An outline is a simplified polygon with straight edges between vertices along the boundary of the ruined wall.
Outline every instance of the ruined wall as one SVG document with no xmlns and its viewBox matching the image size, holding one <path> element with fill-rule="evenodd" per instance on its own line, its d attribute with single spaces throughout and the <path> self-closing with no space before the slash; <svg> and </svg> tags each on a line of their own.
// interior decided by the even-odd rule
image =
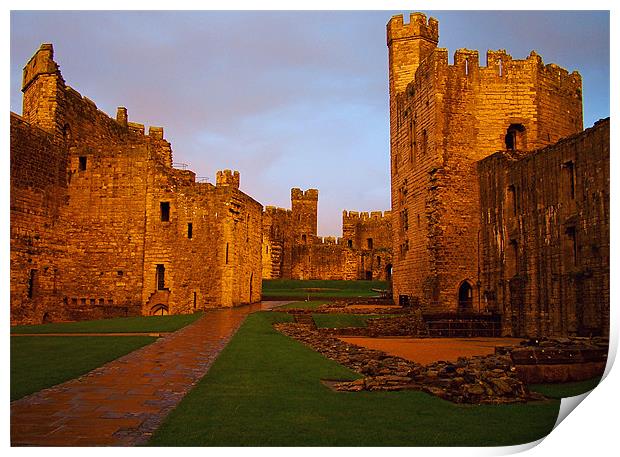
<svg viewBox="0 0 620 457">
<path fill-rule="evenodd" d="M 343 244 L 356 254 L 349 257 L 347 272 L 345 276 L 357 279 L 374 279 L 389 280 L 391 275 L 392 253 L 392 239 L 391 212 L 387 210 L 383 213 L 379 211 L 369 213 L 365 212 L 343 211 Z M 351 260 L 355 262 L 352 266 Z"/>
<path fill-rule="evenodd" d="M 11 115 L 11 254 L 12 322 L 40 322 L 44 320 L 73 320 L 154 313 L 184 313 L 215 306 L 231 306 L 260 300 L 262 206 L 239 190 L 239 174 L 227 170 L 218 173 L 218 186 L 195 182 L 194 172 L 172 168 L 172 151 L 160 127 L 151 127 L 146 135 L 144 125 L 128 121 L 126 108 L 119 108 L 116 120 L 98 110 L 95 103 L 66 86 L 53 56 L 52 45 L 42 45 L 24 69 L 24 119 Z M 167 221 L 162 220 L 160 203 L 169 203 Z M 158 284 L 158 265 L 163 266 L 163 280 Z M 42 240 L 35 251 L 30 238 Z"/>
<path fill-rule="evenodd" d="M 11 113 L 10 120 L 11 149 L 10 154 L 10 237 L 11 241 L 10 260 L 10 288 L 11 320 L 16 322 L 37 323 L 65 317 L 62 289 L 60 285 L 60 272 L 66 256 L 66 235 L 58 229 L 61 222 L 61 212 L 67 201 L 67 160 L 66 145 L 41 129 L 31 126 L 18 115 Z"/>
<path fill-rule="evenodd" d="M 523 336 L 609 335 L 609 118 L 584 132 L 565 139 L 555 145 L 530 153 L 498 152 L 478 163 L 480 178 L 480 207 L 483 307 L 503 313 L 503 332 L 508 335 Z"/>
<path fill-rule="evenodd" d="M 390 279 L 392 254 L 391 239 L 391 216 L 389 211 L 381 212 L 362 213 L 343 211 L 343 238 L 327 237 L 316 237 L 318 190 L 310 189 L 305 191 L 295 188 L 291 192 L 292 211 L 268 206 L 263 213 L 263 278 L 268 279 L 284 278 L 289 279 L 356 280 L 361 279 Z"/>
<path fill-rule="evenodd" d="M 575 72 L 571 74 L 554 65 L 544 65 L 541 58 L 534 53 L 524 60 L 515 60 L 503 51 L 488 51 L 486 68 L 479 66 L 478 51 L 456 50 L 453 66 L 448 64 L 448 50 L 436 48 L 438 37 L 437 22 L 418 13 L 410 16 L 410 24 L 403 24 L 402 16 L 393 17 L 387 28 L 390 68 L 391 195 L 393 215 L 394 297 L 402 294 L 417 297 L 427 311 L 475 310 L 479 303 L 478 284 L 478 184 L 475 163 L 511 142 L 511 148 L 523 150 L 542 147 L 582 129 L 580 76 Z M 413 74 L 409 84 L 403 84 Z"/>
</svg>

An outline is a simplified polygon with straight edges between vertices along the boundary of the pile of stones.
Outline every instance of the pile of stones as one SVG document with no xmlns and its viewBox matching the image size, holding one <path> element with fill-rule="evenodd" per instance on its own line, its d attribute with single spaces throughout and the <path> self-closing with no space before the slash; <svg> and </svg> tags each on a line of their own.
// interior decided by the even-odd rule
<svg viewBox="0 0 620 457">
<path fill-rule="evenodd" d="M 303 343 L 325 356 L 363 375 L 363 379 L 333 383 L 332 388 L 341 391 L 388 391 L 408 389 L 423 391 L 453 402 L 477 404 L 484 403 L 513 403 L 544 399 L 540 394 L 529 392 L 527 388 L 517 377 L 510 356 L 499 354 L 483 357 L 460 358 L 454 363 L 440 361 L 429 365 L 422 365 L 378 351 L 353 345 L 321 333 L 307 325 L 292 323 L 274 324 L 278 331 Z"/>
</svg>

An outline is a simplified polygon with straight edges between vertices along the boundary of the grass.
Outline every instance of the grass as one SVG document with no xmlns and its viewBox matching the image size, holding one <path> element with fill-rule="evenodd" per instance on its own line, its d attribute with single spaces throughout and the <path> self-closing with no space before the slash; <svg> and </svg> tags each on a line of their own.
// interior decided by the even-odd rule
<svg viewBox="0 0 620 457">
<path fill-rule="evenodd" d="M 11 333 L 30 333 L 34 334 L 49 333 L 122 333 L 145 332 L 173 332 L 193 322 L 203 315 L 202 313 L 197 313 L 193 314 L 189 314 L 162 316 L 150 316 L 130 317 L 66 323 L 55 323 L 36 325 L 24 325 L 11 327 Z"/>
<path fill-rule="evenodd" d="M 320 383 L 320 379 L 355 379 L 359 375 L 313 351 L 295 340 L 283 336 L 271 327 L 272 322 L 290 320 L 290 316 L 276 312 L 251 314 L 206 375 L 167 418 L 150 440 L 149 445 L 190 446 L 484 446 L 519 444 L 539 439 L 552 431 L 561 403 L 557 400 L 529 404 L 501 405 L 459 406 L 430 395 L 414 391 L 341 393 L 333 392 Z"/>
<path fill-rule="evenodd" d="M 528 386 L 529 389 L 542 394 L 549 398 L 559 399 L 569 397 L 576 396 L 591 391 L 597 386 L 601 379 L 600 376 L 592 379 L 578 382 L 547 384 L 532 384 Z"/>
<path fill-rule="evenodd" d="M 139 336 L 131 336 L 109 337 L 104 336 L 56 337 L 12 337 L 10 349 L 11 358 L 10 375 L 10 381 L 11 401 L 21 398 L 27 395 L 77 377 L 119 357 L 135 350 L 154 341 L 155 337 Z"/>
<path fill-rule="evenodd" d="M 356 327 L 366 327 L 368 319 L 383 317 L 386 317 L 383 315 L 369 315 L 347 314 L 313 314 L 313 318 L 318 328 L 333 328 Z"/>
<path fill-rule="evenodd" d="M 329 302 L 325 300 L 312 300 L 308 301 L 297 301 L 277 308 L 280 309 L 315 309 L 324 304 Z"/>
<path fill-rule="evenodd" d="M 328 298 L 365 297 L 377 296 L 378 292 L 374 292 L 370 289 L 387 289 L 387 282 L 376 280 L 372 281 L 362 280 L 351 281 L 335 280 L 285 280 L 277 279 L 275 280 L 263 280 L 262 285 L 263 289 L 262 291 L 263 299 L 268 298 L 286 298 L 290 299 L 301 298 L 323 299 Z"/>
</svg>

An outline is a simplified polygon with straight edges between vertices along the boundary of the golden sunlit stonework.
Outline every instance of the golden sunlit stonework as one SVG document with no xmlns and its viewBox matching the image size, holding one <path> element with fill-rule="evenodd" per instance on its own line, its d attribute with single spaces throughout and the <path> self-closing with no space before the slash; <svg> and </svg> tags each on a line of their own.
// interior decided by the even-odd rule
<svg viewBox="0 0 620 457">
<path fill-rule="evenodd" d="M 402 15 L 394 16 L 387 25 L 390 105 L 392 230 L 394 259 L 393 286 L 395 299 L 418 303 L 425 312 L 492 313 L 501 315 L 502 334 L 517 336 L 563 335 L 606 335 L 609 327 L 609 119 L 600 122 L 583 132 L 581 75 L 544 62 L 534 51 L 524 60 L 515 60 L 505 51 L 487 51 L 485 67 L 480 65 L 478 51 L 460 49 L 455 52 L 453 65 L 448 63 L 448 50 L 438 48 L 439 22 L 420 13 L 412 13 L 407 24 Z"/>
</svg>

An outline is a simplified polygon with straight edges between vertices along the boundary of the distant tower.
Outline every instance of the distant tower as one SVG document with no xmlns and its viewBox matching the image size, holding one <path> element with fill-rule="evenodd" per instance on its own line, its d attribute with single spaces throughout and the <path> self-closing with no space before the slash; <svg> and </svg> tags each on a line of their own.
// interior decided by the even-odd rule
<svg viewBox="0 0 620 457">
<path fill-rule="evenodd" d="M 52 44 L 42 44 L 39 49 L 28 62 L 23 70 L 22 92 L 24 93 L 22 114 L 23 118 L 31 124 L 39 127 L 53 134 L 62 135 L 66 126 L 62 123 L 63 116 L 65 83 L 60 73 L 59 67 L 53 59 L 54 53 Z"/>
<path fill-rule="evenodd" d="M 317 219 L 318 189 L 310 189 L 303 191 L 298 188 L 292 188 L 291 193 L 292 224 L 293 229 L 292 234 L 294 244 L 312 244 L 317 235 Z"/>
<path fill-rule="evenodd" d="M 448 63 L 448 51 L 437 47 L 439 35 L 437 20 L 415 12 L 406 25 L 402 15 L 394 16 L 387 25 L 387 41 L 389 60 L 391 190 L 392 212 L 393 272 L 394 298 L 404 294 L 417 299 L 426 311 L 478 311 L 480 270 L 478 249 L 479 197 L 476 163 L 497 151 L 507 149 L 529 150 L 542 147 L 582 130 L 581 77 L 552 64 L 544 65 L 542 59 L 533 52 L 524 60 L 514 60 L 504 51 L 488 51 L 486 67 L 480 67 L 478 51 L 462 49 L 456 51 L 453 66 Z"/>
</svg>

